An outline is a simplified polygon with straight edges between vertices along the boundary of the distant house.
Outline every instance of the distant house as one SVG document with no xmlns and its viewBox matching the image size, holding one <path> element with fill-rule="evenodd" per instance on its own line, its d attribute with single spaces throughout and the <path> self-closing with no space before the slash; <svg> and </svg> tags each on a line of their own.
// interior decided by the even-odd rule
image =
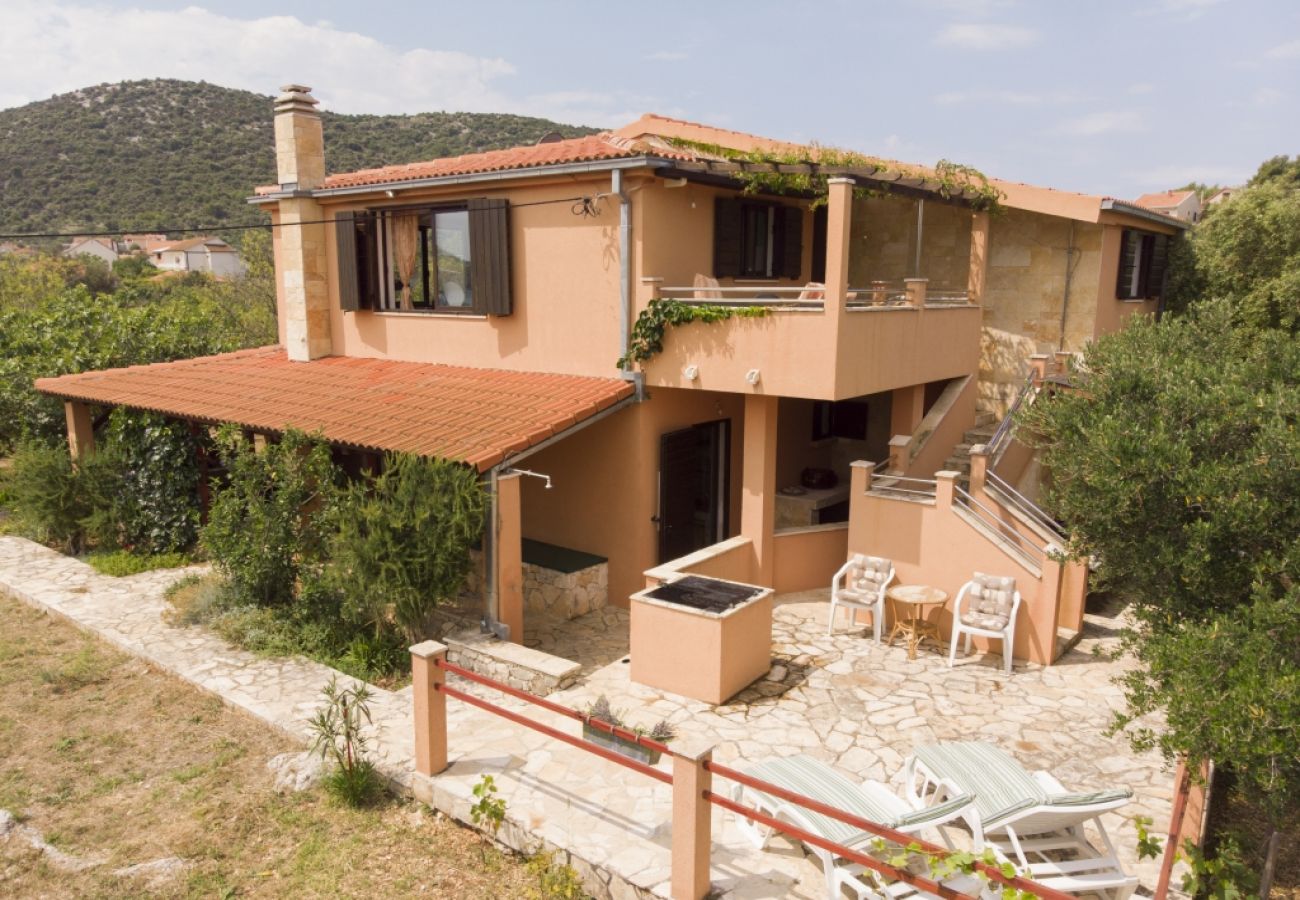
<svg viewBox="0 0 1300 900">
<path fill-rule="evenodd" d="M 170 242 L 154 248 L 150 253 L 151 262 L 159 269 L 165 271 L 194 272 L 204 272 L 220 277 L 238 276 L 244 274 L 245 268 L 236 251 L 223 240 L 213 237 L 198 237 L 180 241 Z"/>
<path fill-rule="evenodd" d="M 1219 190 L 1208 198 L 1205 202 L 1206 206 L 1214 205 L 1225 202 L 1235 195 L 1241 188 L 1233 187 L 1226 187 Z"/>
<path fill-rule="evenodd" d="M 72 258 L 79 256 L 88 255 L 102 260 L 110 265 L 118 259 L 120 255 L 117 242 L 109 238 L 97 237 L 75 238 L 63 251 L 64 256 Z"/>
<path fill-rule="evenodd" d="M 147 254 L 151 254 L 156 250 L 172 242 L 165 234 L 127 234 L 122 236 L 121 243 L 126 250 L 137 249 Z"/>
<path fill-rule="evenodd" d="M 1202 203 L 1198 193 L 1193 190 L 1178 190 L 1145 194 L 1134 201 L 1140 206 L 1192 223 L 1199 221 L 1202 213 Z"/>
</svg>

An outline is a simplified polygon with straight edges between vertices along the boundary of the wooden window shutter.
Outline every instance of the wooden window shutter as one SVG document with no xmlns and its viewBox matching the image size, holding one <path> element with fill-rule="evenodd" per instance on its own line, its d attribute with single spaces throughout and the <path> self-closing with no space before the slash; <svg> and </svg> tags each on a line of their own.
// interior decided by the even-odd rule
<svg viewBox="0 0 1300 900">
<path fill-rule="evenodd" d="M 1159 298 L 1163 293 L 1168 264 L 1169 246 L 1170 238 L 1166 235 L 1153 235 L 1151 239 L 1151 244 L 1149 254 L 1145 254 L 1149 261 L 1145 275 L 1144 288 L 1144 296 L 1148 298 Z"/>
<path fill-rule="evenodd" d="M 472 302 L 474 310 L 482 315 L 505 316 L 512 314 L 508 201 L 504 199 L 480 199 L 468 201 L 471 258 L 470 263 Z"/>
<path fill-rule="evenodd" d="M 802 276 L 803 240 L 803 209 L 796 206 L 780 206 L 773 211 L 779 216 L 778 225 L 781 237 L 779 266 L 774 266 L 774 275 L 797 280 Z"/>
<path fill-rule="evenodd" d="M 335 228 L 338 277 L 338 291 L 341 308 L 345 311 L 355 311 L 359 309 L 360 301 L 360 288 L 358 275 L 355 215 L 352 211 L 340 211 L 335 215 Z"/>
<path fill-rule="evenodd" d="M 1141 239 L 1140 233 L 1126 228 L 1121 235 L 1121 245 L 1116 288 L 1116 296 L 1120 299 L 1133 299 L 1132 289 L 1134 269 L 1138 260 L 1138 249 Z"/>
<path fill-rule="evenodd" d="M 715 203 L 713 276 L 717 278 L 734 278 L 739 276 L 741 271 L 743 232 L 742 205 L 739 200 L 728 197 L 717 197 Z"/>
</svg>

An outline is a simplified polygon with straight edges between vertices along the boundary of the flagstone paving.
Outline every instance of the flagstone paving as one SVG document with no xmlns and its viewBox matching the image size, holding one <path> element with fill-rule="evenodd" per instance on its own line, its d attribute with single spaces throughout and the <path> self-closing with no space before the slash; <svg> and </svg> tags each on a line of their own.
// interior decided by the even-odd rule
<svg viewBox="0 0 1300 900">
<path fill-rule="evenodd" d="M 632 724 L 649 726 L 662 717 L 677 726 L 679 735 L 716 743 L 715 759 L 732 765 L 800 751 L 826 760 L 857 776 L 897 784 L 903 760 L 913 746 L 935 740 L 976 738 L 999 743 L 1030 768 L 1049 769 L 1071 790 L 1130 785 L 1135 802 L 1106 822 L 1123 860 L 1149 893 L 1157 876 L 1154 862 L 1135 860 L 1133 815 L 1148 815 L 1162 828 L 1171 813 L 1172 776 L 1155 754 L 1135 754 L 1122 739 L 1104 736 L 1112 711 L 1122 707 L 1122 696 L 1111 680 L 1129 664 L 1107 657 L 1116 640 L 1114 621 L 1092 617 L 1078 646 L 1052 667 L 1020 667 L 1005 677 L 994 659 L 973 658 L 950 670 L 939 654 L 923 653 L 909 663 L 904 649 L 877 646 L 859 630 L 826 635 L 826 591 L 779 596 L 774 625 L 774 667 L 767 677 L 719 708 L 630 683 L 626 663 L 626 613 L 610 608 L 543 629 L 529 639 L 547 652 L 571 651 L 587 670 L 580 684 L 547 699 L 580 708 L 604 693 Z M 515 848 L 561 848 L 599 897 L 667 896 L 670 787 L 462 703 L 448 703 L 451 769 L 428 782 L 413 776 L 410 688 L 375 692 L 373 734 L 376 760 L 389 779 L 461 821 L 468 821 L 472 787 L 482 774 L 493 774 L 509 809 L 501 839 Z M 302 659 L 265 659 L 231 647 L 202 629 L 172 627 L 162 620 L 163 592 L 185 569 L 113 578 L 29 541 L 0 536 L 0 588 L 92 631 L 300 739 L 334 670 Z M 796 848 L 778 841 L 770 852 L 757 852 L 740 838 L 728 814 L 714 810 L 714 887 L 733 897 L 823 897 L 821 871 Z M 502 706 L 573 733 L 577 724 L 507 697 L 491 696 Z M 456 679 L 456 686 L 484 697 L 488 690 Z"/>
</svg>

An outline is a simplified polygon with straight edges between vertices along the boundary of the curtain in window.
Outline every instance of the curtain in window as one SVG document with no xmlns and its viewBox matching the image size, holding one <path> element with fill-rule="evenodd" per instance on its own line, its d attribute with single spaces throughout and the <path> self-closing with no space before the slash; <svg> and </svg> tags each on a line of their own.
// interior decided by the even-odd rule
<svg viewBox="0 0 1300 900">
<path fill-rule="evenodd" d="M 412 309 L 410 284 L 420 248 L 419 215 L 414 213 L 402 213 L 393 215 L 391 222 L 391 228 L 394 263 L 398 276 L 402 282 L 400 308 L 404 310 Z"/>
</svg>

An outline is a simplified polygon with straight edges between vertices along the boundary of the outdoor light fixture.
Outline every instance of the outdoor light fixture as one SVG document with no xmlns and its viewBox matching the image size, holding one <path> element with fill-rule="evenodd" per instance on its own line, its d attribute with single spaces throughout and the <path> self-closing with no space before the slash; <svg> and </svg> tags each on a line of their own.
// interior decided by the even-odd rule
<svg viewBox="0 0 1300 900">
<path fill-rule="evenodd" d="M 750 370 L 745 374 L 745 379 L 748 384 L 752 386 L 758 385 L 761 379 L 761 374 L 759 369 L 755 368 Z"/>
<path fill-rule="evenodd" d="M 396 196 L 396 191 L 392 189 L 387 189 L 385 192 L 385 196 L 391 199 Z"/>
<path fill-rule="evenodd" d="M 689 381 L 697 381 L 699 374 L 699 368 L 695 365 L 687 365 L 682 372 L 683 377 Z"/>
<path fill-rule="evenodd" d="M 687 180 L 684 176 L 679 178 L 664 179 L 664 184 L 665 188 L 674 189 L 683 187 L 687 184 Z"/>
</svg>

